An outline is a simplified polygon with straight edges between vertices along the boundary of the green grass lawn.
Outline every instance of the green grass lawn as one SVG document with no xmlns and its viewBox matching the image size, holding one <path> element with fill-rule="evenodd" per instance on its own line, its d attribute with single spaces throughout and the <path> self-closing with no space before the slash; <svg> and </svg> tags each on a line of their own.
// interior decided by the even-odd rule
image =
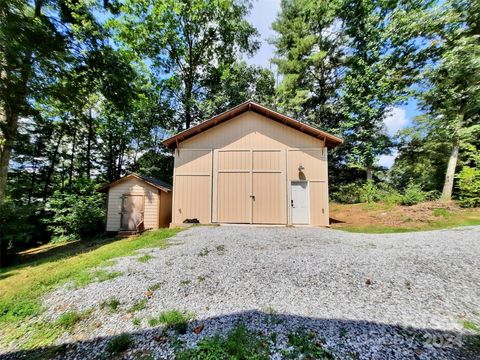
<svg viewBox="0 0 480 360">
<path fill-rule="evenodd" d="M 331 204 L 332 211 L 331 216 L 339 222 L 332 222 L 332 227 L 341 230 L 358 233 L 398 233 L 444 229 L 466 226 L 480 225 L 480 211 L 477 209 L 458 209 L 454 210 L 431 206 L 416 212 L 410 210 L 414 207 L 404 207 L 396 205 L 377 203 L 369 204 Z M 388 213 L 388 220 L 395 224 L 385 224 L 383 215 Z M 437 206 L 441 206 L 440 202 Z"/>
<path fill-rule="evenodd" d="M 56 248 L 52 255 L 44 254 L 41 258 L 0 270 L 0 339 L 0 344 L 4 346 L 11 341 L 17 341 L 21 343 L 23 348 L 33 348 L 39 346 L 51 344 L 63 331 L 61 324 L 34 321 L 43 311 L 41 301 L 42 296 L 48 292 L 67 282 L 72 282 L 78 286 L 83 286 L 94 280 L 104 281 L 119 275 L 102 269 L 93 272 L 93 268 L 110 264 L 112 259 L 133 254 L 136 250 L 151 247 L 166 248 L 168 238 L 178 233 L 179 229 L 161 229 L 137 237 L 118 240 L 106 239 L 91 243 L 87 242 L 78 242 L 73 245 L 67 243 L 64 249 Z"/>
</svg>

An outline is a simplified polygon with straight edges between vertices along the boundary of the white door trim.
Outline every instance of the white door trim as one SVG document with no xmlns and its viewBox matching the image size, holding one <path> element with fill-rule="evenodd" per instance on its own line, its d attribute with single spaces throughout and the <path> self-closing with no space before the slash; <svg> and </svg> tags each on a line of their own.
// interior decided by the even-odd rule
<svg viewBox="0 0 480 360">
<path fill-rule="evenodd" d="M 290 209 L 289 213 L 292 226 L 293 225 L 310 225 L 311 223 L 310 199 L 310 185 L 308 180 L 290 180 L 289 183 L 289 194 L 290 194 L 289 198 L 290 202 L 288 205 Z M 307 214 L 308 222 L 306 223 L 294 223 L 293 221 L 292 208 L 291 203 L 293 199 L 292 196 L 292 184 L 295 183 L 302 183 L 302 182 L 307 184 L 306 192 L 307 196 Z"/>
</svg>

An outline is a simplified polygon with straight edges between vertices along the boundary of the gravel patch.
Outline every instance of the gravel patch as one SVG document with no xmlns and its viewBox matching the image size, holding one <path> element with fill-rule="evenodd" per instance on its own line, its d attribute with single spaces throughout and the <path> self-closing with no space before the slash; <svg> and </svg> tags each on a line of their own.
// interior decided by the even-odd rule
<svg viewBox="0 0 480 360">
<path fill-rule="evenodd" d="M 314 332 L 323 339 L 324 345 L 337 359 L 471 359 L 473 355 L 464 353 L 463 342 L 467 333 L 460 323 L 462 319 L 478 319 L 480 308 L 480 227 L 424 232 L 385 235 L 357 234 L 318 228 L 248 227 L 195 227 L 178 234 L 167 249 L 143 249 L 134 256 L 119 259 L 106 270 L 122 274 L 108 281 L 92 283 L 78 290 L 67 285 L 45 297 L 46 320 L 54 320 L 67 310 L 90 311 L 89 316 L 74 334 L 64 334 L 57 343 L 70 344 L 60 358 L 91 358 L 95 352 L 100 358 L 108 338 L 124 332 L 132 333 L 136 346 L 123 354 L 123 358 L 135 358 L 140 354 L 147 354 L 157 358 L 172 358 L 176 346 L 193 346 L 203 337 L 226 332 L 239 322 L 245 323 L 250 329 L 267 335 L 278 334 L 277 340 L 271 344 L 273 360 L 282 358 L 281 351 L 287 347 L 286 333 L 298 328 L 304 328 Z M 185 335 L 175 334 L 160 327 L 149 327 L 148 320 L 163 311 L 174 309 L 194 313 L 195 317 Z M 115 298 L 121 303 L 115 312 L 100 308 L 101 304 Z M 132 313 L 131 308 L 145 298 L 144 307 Z M 205 326 L 199 334 L 191 331 L 200 324 Z"/>
</svg>

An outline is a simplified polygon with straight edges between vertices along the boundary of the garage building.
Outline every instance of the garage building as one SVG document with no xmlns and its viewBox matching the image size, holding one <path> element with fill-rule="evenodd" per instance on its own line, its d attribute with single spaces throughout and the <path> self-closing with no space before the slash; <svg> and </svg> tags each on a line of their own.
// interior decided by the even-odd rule
<svg viewBox="0 0 480 360">
<path fill-rule="evenodd" d="M 327 151 L 342 143 L 342 139 L 312 127 L 251 101 L 247 101 L 223 113 L 182 132 L 164 141 L 164 145 L 174 150 L 172 225 L 183 223 L 186 219 L 198 219 L 200 223 L 269 224 L 329 226 L 328 197 L 328 180 Z"/>
</svg>

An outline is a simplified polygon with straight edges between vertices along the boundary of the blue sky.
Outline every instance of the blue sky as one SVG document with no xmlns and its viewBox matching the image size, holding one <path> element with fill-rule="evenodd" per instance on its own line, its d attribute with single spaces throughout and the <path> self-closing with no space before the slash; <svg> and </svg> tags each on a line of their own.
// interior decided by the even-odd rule
<svg viewBox="0 0 480 360">
<path fill-rule="evenodd" d="M 268 43 L 268 39 L 274 36 L 274 32 L 271 28 L 271 23 L 275 20 L 276 16 L 280 9 L 280 0 L 256 0 L 253 4 L 253 8 L 249 17 L 250 22 L 257 28 L 260 34 L 260 39 L 262 43 L 261 47 L 257 53 L 251 58 L 245 60 L 250 64 L 260 65 L 267 68 L 271 68 L 270 59 L 273 57 L 274 47 Z M 393 136 L 397 131 L 410 124 L 412 119 L 420 113 L 417 108 L 417 104 L 413 99 L 403 106 L 395 107 L 390 114 L 385 120 L 385 124 L 389 134 Z M 385 166 L 390 167 L 393 163 L 396 154 L 386 156 L 381 156 L 378 160 L 379 164 Z"/>
</svg>

